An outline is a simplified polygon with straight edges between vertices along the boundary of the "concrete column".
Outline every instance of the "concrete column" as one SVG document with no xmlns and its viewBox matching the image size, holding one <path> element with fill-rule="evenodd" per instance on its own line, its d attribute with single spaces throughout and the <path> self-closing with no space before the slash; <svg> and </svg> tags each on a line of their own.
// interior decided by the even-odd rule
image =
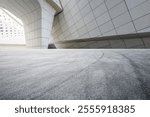
<svg viewBox="0 0 150 117">
<path fill-rule="evenodd" d="M 53 43 L 53 39 L 51 35 L 52 27 L 53 22 L 55 13 L 56 12 L 54 8 L 45 0 L 39 0 L 39 2 L 41 6 L 41 47 L 43 48 L 47 48 L 49 43 Z"/>
</svg>

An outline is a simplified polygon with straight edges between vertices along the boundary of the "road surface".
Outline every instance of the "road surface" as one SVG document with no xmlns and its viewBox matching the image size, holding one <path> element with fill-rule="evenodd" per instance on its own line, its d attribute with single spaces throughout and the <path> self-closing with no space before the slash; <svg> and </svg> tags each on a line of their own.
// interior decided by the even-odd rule
<svg viewBox="0 0 150 117">
<path fill-rule="evenodd" d="M 150 99 L 150 50 L 0 50 L 0 99 L 3 100 L 103 100 L 108 100 L 112 99 L 119 100 Z"/>
</svg>

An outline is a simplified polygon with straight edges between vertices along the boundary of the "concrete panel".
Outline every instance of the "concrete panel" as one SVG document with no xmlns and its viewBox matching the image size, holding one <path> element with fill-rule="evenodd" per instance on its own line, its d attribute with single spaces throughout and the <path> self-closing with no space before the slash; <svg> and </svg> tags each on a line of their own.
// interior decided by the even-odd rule
<svg viewBox="0 0 150 117">
<path fill-rule="evenodd" d="M 64 12 L 59 15 L 55 17 L 55 19 L 53 27 L 54 39 L 56 41 L 83 39 L 83 35 L 81 34 L 86 34 L 86 38 L 96 38 L 97 36 L 101 37 L 106 36 L 129 34 L 145 32 L 150 32 L 150 26 L 149 22 L 150 16 L 149 18 L 150 10 L 150 1 L 148 0 L 78 0 L 62 0 L 62 4 L 64 8 Z M 72 21 L 72 26 L 71 24 L 68 28 L 67 22 L 69 22 Z M 64 34 L 67 32 L 72 32 L 68 35 Z M 57 27 L 61 26 L 61 30 Z M 71 3 L 71 9 L 69 6 Z M 76 24 L 77 28 L 74 28 Z M 87 29 L 88 30 L 83 30 L 83 29 Z M 62 35 L 66 35 L 67 36 L 62 36 Z M 73 33 L 72 31 L 73 28 Z M 61 34 L 61 39 L 60 37 Z"/>
</svg>

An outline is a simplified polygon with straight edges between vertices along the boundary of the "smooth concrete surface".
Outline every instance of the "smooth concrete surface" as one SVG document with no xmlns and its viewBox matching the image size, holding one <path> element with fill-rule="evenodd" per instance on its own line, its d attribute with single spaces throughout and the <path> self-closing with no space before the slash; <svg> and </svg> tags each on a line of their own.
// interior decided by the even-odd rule
<svg viewBox="0 0 150 117">
<path fill-rule="evenodd" d="M 0 99 L 13 100 L 31 99 L 34 100 L 61 100 L 59 99 L 66 100 L 70 99 L 87 100 L 116 99 L 116 100 L 125 99 L 150 99 L 150 50 L 0 50 Z"/>
<path fill-rule="evenodd" d="M 109 49 L 107 48 L 111 49 L 109 48 L 118 49 L 124 49 L 129 48 L 127 49 L 132 49 L 139 48 L 137 49 L 148 48 L 146 49 L 150 48 L 150 34 L 149 32 L 147 33 L 138 33 L 138 34 L 136 33 L 124 35 L 119 35 L 109 36 L 99 37 L 91 38 L 81 39 L 66 41 L 59 42 L 55 42 L 55 44 L 57 48 L 70 49 L 76 49 L 74 48 L 81 49 L 100 49 L 102 48 Z"/>
</svg>

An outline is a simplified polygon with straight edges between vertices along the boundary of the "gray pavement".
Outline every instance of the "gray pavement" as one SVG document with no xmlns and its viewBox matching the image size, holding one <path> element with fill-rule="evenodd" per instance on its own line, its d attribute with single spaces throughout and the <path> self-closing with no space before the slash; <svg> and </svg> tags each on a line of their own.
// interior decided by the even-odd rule
<svg viewBox="0 0 150 117">
<path fill-rule="evenodd" d="M 115 100 L 132 99 L 150 99 L 150 50 L 0 50 L 0 99 L 3 100 L 67 100 L 92 100 L 111 99 Z"/>
</svg>

